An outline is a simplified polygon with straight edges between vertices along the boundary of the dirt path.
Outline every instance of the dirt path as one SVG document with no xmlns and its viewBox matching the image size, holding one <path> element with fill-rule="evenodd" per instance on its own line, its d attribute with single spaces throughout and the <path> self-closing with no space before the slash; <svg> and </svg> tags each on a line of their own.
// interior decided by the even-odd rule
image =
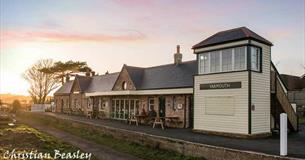
<svg viewBox="0 0 305 160">
<path fill-rule="evenodd" d="M 103 145 L 97 144 L 93 142 L 86 140 L 71 134 L 54 128 L 46 127 L 37 123 L 38 122 L 33 122 L 29 120 L 24 120 L 20 121 L 32 127 L 37 129 L 42 132 L 44 132 L 62 140 L 63 141 L 75 146 L 79 148 L 83 151 L 85 152 L 92 153 L 97 159 L 102 160 L 140 160 L 140 159 L 131 155 L 124 153 L 119 152 L 108 147 Z"/>
</svg>

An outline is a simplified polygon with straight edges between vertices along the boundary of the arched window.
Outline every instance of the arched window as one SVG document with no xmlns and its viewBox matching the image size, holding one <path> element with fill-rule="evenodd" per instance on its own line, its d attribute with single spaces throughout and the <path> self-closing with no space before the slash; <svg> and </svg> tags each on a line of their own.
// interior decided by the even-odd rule
<svg viewBox="0 0 305 160">
<path fill-rule="evenodd" d="M 122 84 L 122 89 L 125 90 L 127 89 L 127 82 L 125 80 Z"/>
</svg>

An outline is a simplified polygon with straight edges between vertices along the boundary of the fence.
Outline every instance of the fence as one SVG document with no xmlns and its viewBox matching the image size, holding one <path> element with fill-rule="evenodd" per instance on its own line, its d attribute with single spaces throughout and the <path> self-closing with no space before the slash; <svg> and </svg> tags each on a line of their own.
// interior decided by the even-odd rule
<svg viewBox="0 0 305 160">
<path fill-rule="evenodd" d="M 31 112 L 45 112 L 46 110 L 50 110 L 51 112 L 52 106 L 51 104 L 33 104 L 31 107 Z"/>
</svg>

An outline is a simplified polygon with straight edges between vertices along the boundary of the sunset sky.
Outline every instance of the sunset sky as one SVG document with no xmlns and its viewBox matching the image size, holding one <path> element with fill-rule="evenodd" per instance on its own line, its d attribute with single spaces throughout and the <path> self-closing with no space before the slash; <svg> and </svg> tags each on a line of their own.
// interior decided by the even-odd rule
<svg viewBox="0 0 305 160">
<path fill-rule="evenodd" d="M 163 64 L 172 63 L 176 45 L 180 43 L 183 56 L 183 60 L 194 60 L 195 56 L 190 48 L 197 43 L 218 31 L 245 26 L 274 43 L 272 50 L 272 58 L 280 73 L 292 74 L 300 76 L 304 74 L 305 60 L 305 0 L 289 0 L 285 1 L 277 0 L 260 0 L 256 1 L 236 0 L 161 0 L 157 1 L 149 0 L 115 0 L 111 1 L 93 0 L 0 0 L 0 93 L 28 94 L 26 89 L 30 86 L 22 77 L 22 73 L 39 59 L 48 58 L 64 61 L 70 60 L 79 61 L 85 61 L 98 73 L 103 74 L 108 70 L 112 72 L 120 71 L 123 64 L 144 67 Z"/>
</svg>

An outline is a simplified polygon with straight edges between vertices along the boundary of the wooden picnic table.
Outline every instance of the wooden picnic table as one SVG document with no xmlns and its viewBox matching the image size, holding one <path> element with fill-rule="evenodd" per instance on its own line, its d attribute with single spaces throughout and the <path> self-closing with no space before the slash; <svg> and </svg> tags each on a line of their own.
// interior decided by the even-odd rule
<svg viewBox="0 0 305 160">
<path fill-rule="evenodd" d="M 178 116 L 166 116 L 164 117 L 155 117 L 154 124 L 153 122 L 153 127 L 154 129 L 155 125 L 161 125 L 161 126 L 164 131 L 164 127 L 167 126 L 169 125 L 166 125 L 166 121 L 171 122 L 169 123 L 174 123 L 175 127 L 178 127 L 179 123 L 180 123 L 179 118 Z"/>
<path fill-rule="evenodd" d="M 130 123 L 135 122 L 138 127 L 138 125 L 139 121 L 141 123 L 142 120 L 146 121 L 145 120 L 149 117 L 146 115 L 136 115 L 132 117 L 129 119 L 129 124 L 132 124 Z"/>
<path fill-rule="evenodd" d="M 154 129 L 155 125 L 160 124 L 158 125 L 162 125 L 161 126 L 164 131 L 164 122 L 163 121 L 164 117 L 155 117 L 154 124 L 153 122 L 153 127 Z"/>
<path fill-rule="evenodd" d="M 177 116 L 168 116 L 164 117 L 165 121 L 167 121 L 171 123 L 174 123 L 176 128 L 177 126 L 178 128 L 179 122 L 179 117 Z"/>
</svg>

